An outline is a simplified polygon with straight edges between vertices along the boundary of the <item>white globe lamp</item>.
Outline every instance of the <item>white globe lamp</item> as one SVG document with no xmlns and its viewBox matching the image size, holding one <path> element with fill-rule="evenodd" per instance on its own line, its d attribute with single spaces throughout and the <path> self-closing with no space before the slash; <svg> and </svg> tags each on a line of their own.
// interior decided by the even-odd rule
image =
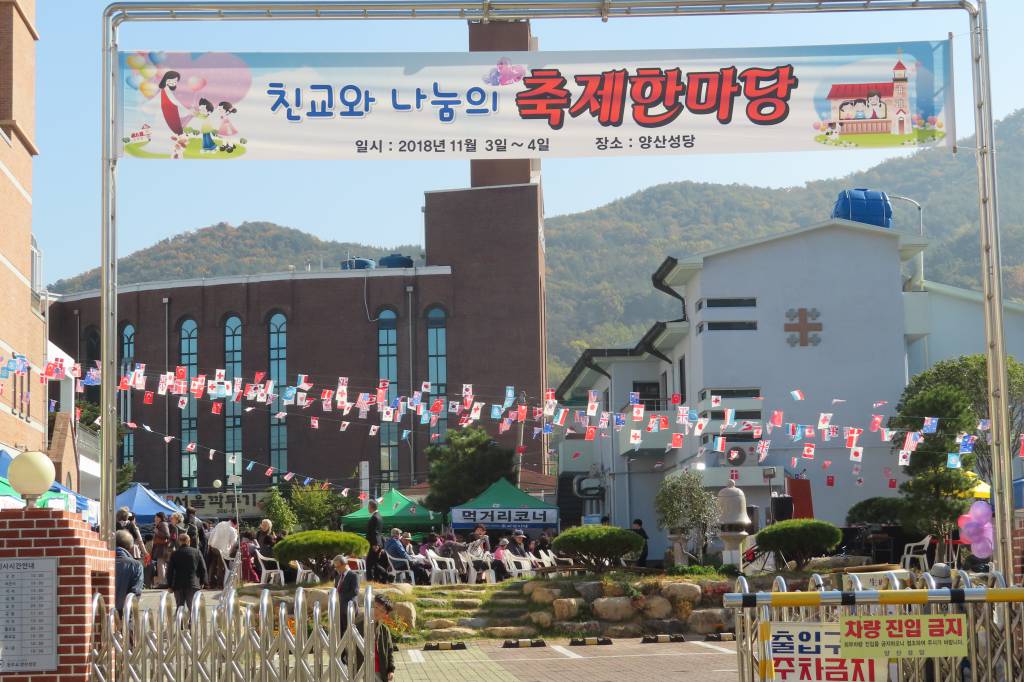
<svg viewBox="0 0 1024 682">
<path fill-rule="evenodd" d="M 54 481 L 55 475 L 55 469 L 52 461 L 45 453 L 38 451 L 26 451 L 14 458 L 9 465 L 8 474 L 9 483 L 17 492 L 25 498 L 27 507 L 34 507 L 36 500 L 50 489 Z"/>
<path fill-rule="evenodd" d="M 212 486 L 216 489 L 220 489 L 223 485 L 221 479 L 217 479 L 212 482 Z"/>
</svg>

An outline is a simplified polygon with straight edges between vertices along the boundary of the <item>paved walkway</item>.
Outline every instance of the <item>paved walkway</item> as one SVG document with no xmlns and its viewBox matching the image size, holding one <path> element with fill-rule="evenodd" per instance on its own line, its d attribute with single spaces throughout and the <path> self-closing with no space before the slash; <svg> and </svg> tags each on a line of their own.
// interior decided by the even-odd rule
<svg viewBox="0 0 1024 682">
<path fill-rule="evenodd" d="M 654 644 L 640 644 L 637 639 L 615 641 L 613 645 L 569 647 L 566 640 L 547 640 L 548 647 L 523 649 L 503 649 L 498 641 L 471 641 L 466 651 L 423 652 L 420 647 L 398 651 L 396 682 L 567 682 L 571 680 L 585 680 L 589 682 L 621 682 L 625 680 L 699 680 L 703 682 L 735 682 L 737 675 L 735 644 L 695 642 Z"/>
</svg>

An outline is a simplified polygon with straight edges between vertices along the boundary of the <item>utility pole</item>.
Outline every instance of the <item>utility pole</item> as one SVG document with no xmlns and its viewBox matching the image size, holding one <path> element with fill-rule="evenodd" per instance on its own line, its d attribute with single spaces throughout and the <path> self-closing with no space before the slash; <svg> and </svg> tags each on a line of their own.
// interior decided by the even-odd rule
<svg viewBox="0 0 1024 682">
<path fill-rule="evenodd" d="M 525 420 L 521 418 L 518 422 L 518 432 L 516 452 L 516 487 L 521 489 L 521 475 L 523 462 L 524 446 L 524 434 Z M 527 402 L 525 391 L 521 391 L 516 405 L 525 406 Z"/>
</svg>

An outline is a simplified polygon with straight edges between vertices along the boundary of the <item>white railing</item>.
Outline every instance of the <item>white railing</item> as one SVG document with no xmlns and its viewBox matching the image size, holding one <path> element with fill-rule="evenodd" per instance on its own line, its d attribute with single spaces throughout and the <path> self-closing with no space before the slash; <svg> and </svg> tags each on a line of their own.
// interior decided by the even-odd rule
<svg viewBox="0 0 1024 682">
<path fill-rule="evenodd" d="M 128 595 L 122 615 L 107 607 L 100 593 L 93 596 L 94 631 L 90 659 L 90 679 L 94 682 L 253 682 L 374 682 L 374 676 L 373 590 L 366 586 L 363 608 L 357 612 L 354 603 L 347 604 L 347 629 L 342 632 L 337 591 L 329 591 L 326 614 L 319 601 L 308 603 L 303 587 L 296 588 L 293 607 L 282 601 L 275 611 L 270 590 L 263 591 L 257 604 L 244 604 L 231 584 L 221 593 L 197 593 L 189 608 L 174 609 L 173 595 L 164 592 L 155 608 L 142 608 L 134 595 Z"/>
</svg>

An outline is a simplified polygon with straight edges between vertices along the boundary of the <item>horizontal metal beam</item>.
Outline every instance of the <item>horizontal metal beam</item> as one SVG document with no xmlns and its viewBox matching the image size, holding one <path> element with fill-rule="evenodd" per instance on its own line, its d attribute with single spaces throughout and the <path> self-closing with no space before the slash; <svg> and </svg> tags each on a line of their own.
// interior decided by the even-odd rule
<svg viewBox="0 0 1024 682">
<path fill-rule="evenodd" d="M 759 0 L 692 0 L 684 1 L 662 0 L 539 0 L 462 2 L 445 0 L 390 1 L 328 0 L 321 2 L 167 2 L 113 3 L 104 13 L 115 25 L 126 22 L 188 21 L 341 20 L 411 20 L 415 19 L 489 21 L 508 21 L 553 18 L 596 18 L 604 21 L 615 18 L 687 16 L 706 16 L 871 11 L 948 10 L 964 9 L 973 15 L 977 10 L 975 2 L 968 0 L 793 0 L 774 2 Z"/>
</svg>

